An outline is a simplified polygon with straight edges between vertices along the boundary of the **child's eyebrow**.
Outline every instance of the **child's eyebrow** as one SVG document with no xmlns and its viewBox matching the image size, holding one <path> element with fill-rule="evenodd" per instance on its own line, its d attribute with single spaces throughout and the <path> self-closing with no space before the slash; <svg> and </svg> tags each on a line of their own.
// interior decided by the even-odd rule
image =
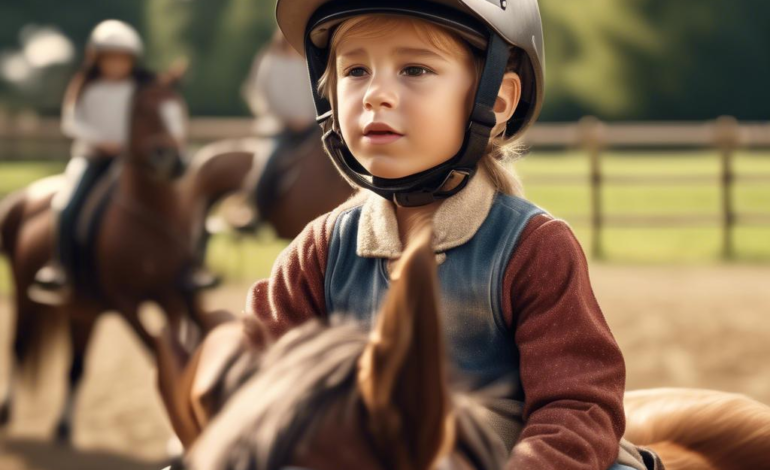
<svg viewBox="0 0 770 470">
<path fill-rule="evenodd" d="M 366 51 L 362 48 L 358 48 L 351 51 L 348 51 L 338 54 L 338 59 L 353 57 L 357 57 L 359 56 L 366 55 L 365 52 Z"/>
<path fill-rule="evenodd" d="M 403 47 L 395 49 L 395 55 L 405 55 L 416 56 L 429 57 L 439 59 L 443 61 L 448 62 L 448 60 L 443 56 L 433 51 L 426 49 L 420 48 Z"/>
<path fill-rule="evenodd" d="M 448 60 L 441 55 L 428 49 L 407 47 L 399 47 L 394 50 L 394 55 L 403 55 L 435 58 L 447 62 Z M 338 55 L 338 59 L 351 58 L 366 55 L 366 51 L 362 48 L 358 48 L 351 51 L 346 51 Z"/>
</svg>

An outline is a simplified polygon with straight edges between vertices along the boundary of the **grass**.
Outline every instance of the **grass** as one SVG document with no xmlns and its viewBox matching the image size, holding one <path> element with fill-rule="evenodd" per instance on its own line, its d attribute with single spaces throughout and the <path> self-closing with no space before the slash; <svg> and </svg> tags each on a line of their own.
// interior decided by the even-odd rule
<svg viewBox="0 0 770 470">
<path fill-rule="evenodd" d="M 515 165 L 523 180 L 528 198 L 548 210 L 556 216 L 571 221 L 577 235 L 587 249 L 590 245 L 592 236 L 583 219 L 590 215 L 589 161 L 582 152 L 535 152 Z M 691 228 L 671 227 L 632 228 L 608 227 L 601 234 L 607 260 L 611 262 L 652 263 L 711 263 L 721 261 L 722 232 L 720 226 Z M 636 215 L 720 215 L 721 190 L 718 184 L 684 185 L 673 184 L 606 184 L 602 191 L 604 214 L 629 216 Z M 716 152 L 689 152 L 667 153 L 607 152 L 602 161 L 602 173 L 609 176 L 712 176 L 716 182 L 720 172 L 720 158 Z M 736 259 L 748 262 L 770 262 L 770 226 L 738 226 L 734 232 Z M 745 182 L 736 185 L 733 192 L 736 211 L 741 213 L 770 215 L 770 183 Z M 743 152 L 736 155 L 734 168 L 737 175 L 770 175 L 770 154 L 757 152 Z M 584 177 L 584 182 L 576 185 L 542 184 L 527 184 L 528 179 L 536 180 L 553 175 L 566 175 Z"/>
<path fill-rule="evenodd" d="M 256 237 L 221 235 L 213 236 L 208 247 L 207 258 L 213 270 L 224 274 L 227 278 L 251 281 L 269 277 L 273 263 L 279 254 L 288 244 L 286 240 L 277 239 L 270 229 L 266 228 L 258 233 Z"/>
<path fill-rule="evenodd" d="M 590 213 L 589 162 L 582 152 L 535 152 L 515 165 L 522 177 L 528 198 L 553 214 L 570 222 L 577 236 L 588 251 L 592 235 L 584 220 Z M 720 262 L 721 230 L 718 226 L 690 228 L 637 228 L 607 227 L 601 235 L 607 262 L 650 264 L 692 263 L 699 264 Z M 721 203 L 720 189 L 717 184 L 698 185 L 654 184 L 625 185 L 607 184 L 603 191 L 605 213 L 609 215 L 718 215 Z M 274 259 L 287 243 L 276 239 L 269 230 L 263 230 L 254 238 L 236 238 L 226 235 L 214 236 L 209 247 L 208 259 L 215 269 L 229 277 L 244 280 L 258 279 L 268 276 Z M 608 175 L 696 175 L 717 177 L 721 168 L 717 152 L 666 152 L 611 152 L 603 157 L 603 172 Z M 64 165 L 60 162 L 0 162 L 0 194 L 6 194 L 39 178 L 62 171 Z M 770 262 L 770 226 L 738 226 L 734 232 L 737 260 L 744 262 Z M 770 215 L 770 183 L 738 183 L 733 192 L 738 213 L 762 213 Z M 770 175 L 770 153 L 744 152 L 736 156 L 735 167 L 737 175 Z M 549 184 L 534 180 L 554 175 L 568 175 L 586 178 L 577 184 Z M 0 264 L 0 285 L 7 285 L 8 267 Z"/>
<path fill-rule="evenodd" d="M 0 195 L 4 195 L 23 187 L 31 182 L 42 178 L 48 176 L 62 172 L 65 166 L 65 162 L 24 162 L 15 161 L 11 162 L 0 162 Z"/>
</svg>

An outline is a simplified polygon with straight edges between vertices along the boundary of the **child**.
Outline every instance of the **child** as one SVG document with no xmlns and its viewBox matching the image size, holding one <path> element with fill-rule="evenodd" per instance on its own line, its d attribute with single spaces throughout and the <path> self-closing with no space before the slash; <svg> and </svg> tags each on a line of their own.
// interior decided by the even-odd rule
<svg viewBox="0 0 770 470">
<path fill-rule="evenodd" d="M 512 391 L 494 427 L 512 450 L 507 469 L 613 470 L 646 467 L 632 448 L 618 450 L 625 425 L 623 407 L 625 368 L 623 358 L 591 290 L 585 256 L 568 225 L 521 198 L 521 185 L 501 163 L 510 146 L 536 118 L 543 101 L 543 39 L 537 0 L 385 1 L 278 0 L 277 20 L 288 41 L 307 58 L 326 148 L 342 173 L 353 183 L 365 189 L 350 202 L 311 223 L 277 260 L 270 279 L 255 283 L 247 301 L 247 310 L 277 336 L 313 316 L 347 315 L 369 324 L 388 285 L 388 268 L 398 258 L 416 220 L 432 216 L 443 312 L 443 328 L 452 365 L 477 386 L 506 382 Z M 198 368 L 211 370 L 203 353 Z M 224 332 L 215 340 L 226 345 Z"/>
<path fill-rule="evenodd" d="M 125 22 L 107 19 L 96 26 L 90 36 L 83 66 L 69 84 L 62 110 L 62 129 L 64 134 L 74 139 L 71 160 L 66 169 L 67 187 L 57 195 L 53 202 L 55 235 L 55 246 L 53 259 L 38 271 L 29 292 L 30 298 L 41 303 L 59 305 L 69 300 L 72 282 L 70 270 L 78 263 L 76 229 L 78 215 L 90 191 L 127 145 L 134 92 L 138 87 L 153 81 L 154 75 L 139 64 L 143 49 L 142 41 L 136 30 Z M 192 290 L 207 287 L 216 282 L 213 275 L 196 266 L 182 280 L 182 286 Z M 184 139 L 184 130 L 180 127 L 174 131 L 178 139 Z"/>
<path fill-rule="evenodd" d="M 73 157 L 65 172 L 68 182 L 68 188 L 58 194 L 54 202 L 55 224 L 57 234 L 54 259 L 37 272 L 35 283 L 30 290 L 30 296 L 39 302 L 56 304 L 66 301 L 70 288 L 70 281 L 67 269 L 71 268 L 74 261 L 72 252 L 75 244 L 75 228 L 77 214 L 90 190 L 115 157 L 121 153 L 127 140 L 132 96 L 137 85 L 150 79 L 152 75 L 137 64 L 143 49 L 142 40 L 134 28 L 124 22 L 116 20 L 106 20 L 96 26 L 90 36 L 82 68 L 70 82 L 64 101 L 62 115 L 62 129 L 64 134 L 74 139 L 72 150 Z"/>
</svg>

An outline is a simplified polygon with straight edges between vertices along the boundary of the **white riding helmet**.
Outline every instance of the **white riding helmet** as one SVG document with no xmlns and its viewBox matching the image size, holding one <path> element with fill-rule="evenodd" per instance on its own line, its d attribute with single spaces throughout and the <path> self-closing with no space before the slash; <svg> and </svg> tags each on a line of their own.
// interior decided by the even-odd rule
<svg viewBox="0 0 770 470">
<path fill-rule="evenodd" d="M 463 189 L 476 171 L 478 162 L 486 153 L 496 123 L 494 105 L 513 47 L 523 50 L 524 56 L 519 73 L 522 78 L 522 98 L 514 114 L 507 124 L 505 135 L 511 139 L 519 135 L 538 117 L 544 98 L 544 42 L 538 0 L 278 0 L 276 10 L 277 23 L 291 45 L 306 58 L 317 112 L 317 120 L 325 129 L 324 146 L 336 165 L 352 182 L 402 206 L 421 206 L 449 197 Z M 331 103 L 319 93 L 317 86 L 329 60 L 329 41 L 335 27 L 348 18 L 368 14 L 406 15 L 433 22 L 452 30 L 483 51 L 485 58 L 473 107 L 460 151 L 447 161 L 423 172 L 396 179 L 379 178 L 371 174 L 356 160 L 335 128 Z M 443 190 L 445 183 L 460 176 L 463 180 L 452 189 Z"/>
<path fill-rule="evenodd" d="M 105 20 L 98 24 L 92 32 L 87 46 L 98 52 L 107 51 L 118 51 L 130 53 L 137 57 L 141 56 L 143 52 L 143 43 L 137 31 L 130 25 L 122 21 L 116 20 Z"/>
</svg>

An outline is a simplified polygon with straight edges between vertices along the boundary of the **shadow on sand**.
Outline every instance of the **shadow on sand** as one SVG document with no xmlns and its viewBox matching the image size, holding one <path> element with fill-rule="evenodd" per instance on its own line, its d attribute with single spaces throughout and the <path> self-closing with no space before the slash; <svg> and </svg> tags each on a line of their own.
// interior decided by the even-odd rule
<svg viewBox="0 0 770 470">
<path fill-rule="evenodd" d="M 159 470 L 168 465 L 161 462 L 150 462 L 108 452 L 96 450 L 79 450 L 66 445 L 61 445 L 54 442 L 28 439 L 1 439 L 0 444 L 0 468 L 6 470 Z"/>
</svg>

